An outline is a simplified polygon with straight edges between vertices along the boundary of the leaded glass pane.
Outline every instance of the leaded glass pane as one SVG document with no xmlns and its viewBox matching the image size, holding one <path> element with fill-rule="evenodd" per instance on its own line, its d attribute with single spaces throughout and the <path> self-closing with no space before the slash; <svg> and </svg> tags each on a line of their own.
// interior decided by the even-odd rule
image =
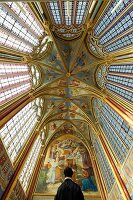
<svg viewBox="0 0 133 200">
<path fill-rule="evenodd" d="M 61 20 L 60 13 L 59 9 L 58 4 L 57 2 L 50 2 L 49 5 L 50 8 L 55 22 L 57 24 L 61 24 Z"/>
<path fill-rule="evenodd" d="M 19 179 L 26 194 L 27 189 L 29 185 L 29 183 L 31 179 L 35 166 L 36 163 L 38 158 L 41 147 L 41 140 L 39 135 L 38 137 L 34 143 L 34 144 L 29 155 L 23 168 L 20 174 Z"/>
<path fill-rule="evenodd" d="M 34 100 L 26 105 L 23 109 L 16 114 L 13 118 L 8 121 L 0 131 L 0 136 L 6 148 L 10 158 L 12 162 L 14 162 L 18 156 L 24 145 L 29 137 L 35 126 L 37 122 L 38 116 L 38 109 L 36 105 L 36 100 Z"/>
<path fill-rule="evenodd" d="M 112 65 L 108 66 L 108 70 L 104 70 L 105 68 L 105 66 L 101 67 L 98 68 L 97 73 L 97 82 L 100 87 L 104 88 L 104 87 L 111 91 L 111 92 L 115 93 L 125 99 L 131 102 L 133 102 L 133 81 L 132 77 L 133 71 L 133 65 L 131 64 L 121 64 L 119 65 Z"/>
<path fill-rule="evenodd" d="M 30 90 L 32 85 L 31 76 L 29 72 L 29 68 L 27 65 L 21 64 L 14 64 L 0 63 L 0 105 L 1 105 L 24 93 L 29 90 Z"/>
<path fill-rule="evenodd" d="M 129 13 L 127 13 L 114 24 L 103 36 L 99 38 L 99 43 L 102 45 L 106 44 L 106 43 L 120 34 L 127 30 L 133 26 L 133 11 L 132 9 L 127 12 Z"/>
<path fill-rule="evenodd" d="M 131 34 L 128 34 L 122 37 L 111 44 L 110 44 L 103 49 L 107 52 L 117 51 L 116 50 L 126 47 L 128 47 L 128 46 L 133 44 L 133 33 L 129 33 Z"/>
<path fill-rule="evenodd" d="M 120 163 L 123 163 L 132 144 L 133 136 L 133 131 L 129 125 L 111 108 L 108 104 L 102 103 L 100 99 L 96 99 L 94 100 L 95 104 L 94 109 L 95 115 L 99 122 L 103 130 L 105 135 L 108 140 Z M 98 112 L 98 116 L 97 114 Z"/>
<path fill-rule="evenodd" d="M 4 46 L 20 51 L 29 53 L 32 52 L 32 48 L 31 46 L 26 44 L 26 43 L 22 41 L 18 38 L 17 40 L 16 37 L 12 36 L 11 34 L 4 30 L 0 30 L 0 43 L 3 47 Z"/>
<path fill-rule="evenodd" d="M 24 22 L 25 23 L 39 36 L 41 36 L 42 35 L 44 31 L 42 27 L 36 19 L 32 13 L 32 12 L 28 4 L 26 3 L 21 2 L 17 2 L 17 4 L 14 2 L 9 2 L 5 3 L 18 15 L 16 16 L 19 16 Z M 22 6 L 23 10 L 20 9 Z"/>
<path fill-rule="evenodd" d="M 38 43 L 38 39 L 33 36 L 33 34 L 32 34 L 24 27 L 15 19 L 13 15 L 9 14 L 9 13 L 1 4 L 0 7 L 0 18 L 2 18 L 2 20 L 0 24 L 0 25 L 8 30 L 18 37 L 23 39 L 27 41 L 27 42 L 32 44 L 33 45 L 37 45 Z"/>
<path fill-rule="evenodd" d="M 95 148 L 96 156 L 98 163 L 102 174 L 103 180 L 104 178 L 105 185 L 107 189 L 108 192 L 110 192 L 112 188 L 115 181 L 115 179 L 109 164 L 105 154 L 99 141 L 98 140 L 94 140 L 96 141 L 93 141 L 93 144 Z"/>
<path fill-rule="evenodd" d="M 97 36 L 103 32 L 107 27 L 117 16 L 121 14 L 121 10 L 122 11 L 124 12 L 125 8 L 133 1 L 131 0 L 124 0 L 118 8 L 113 13 L 111 12 L 118 2 L 116 0 L 112 0 L 111 2 L 105 11 L 103 15 L 101 20 L 99 21 L 98 22 L 94 29 L 94 33 L 96 37 Z"/>
</svg>

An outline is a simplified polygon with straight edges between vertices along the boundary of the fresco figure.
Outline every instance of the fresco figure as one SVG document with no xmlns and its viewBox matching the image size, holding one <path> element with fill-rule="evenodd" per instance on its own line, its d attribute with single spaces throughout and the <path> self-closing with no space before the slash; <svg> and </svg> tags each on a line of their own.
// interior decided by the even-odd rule
<svg viewBox="0 0 133 200">
<path fill-rule="evenodd" d="M 82 190 L 85 191 L 89 191 L 87 190 L 93 191 L 97 191 L 97 188 L 94 182 L 93 176 L 91 175 L 89 169 L 88 170 L 84 170 L 83 168 L 83 176 L 85 177 L 82 181 Z"/>
<path fill-rule="evenodd" d="M 53 183 L 54 185 L 55 181 L 56 169 L 56 168 L 58 165 L 58 164 L 55 159 L 52 159 L 50 163 L 51 165 L 51 167 L 48 172 L 47 177 L 48 175 L 48 180 L 45 182 L 49 183 Z"/>
<path fill-rule="evenodd" d="M 81 142 L 72 138 L 72 139 L 66 137 L 62 139 L 58 139 L 52 143 L 49 147 L 49 150 L 41 170 L 40 174 L 41 174 L 39 178 L 38 183 L 36 190 L 37 194 L 39 192 L 54 194 L 56 193 L 57 189 L 61 184 L 64 180 L 63 173 L 64 168 L 69 167 L 72 169 L 73 173 L 73 181 L 78 184 L 79 184 L 83 191 L 97 191 L 97 188 L 91 162 L 90 157 L 87 150 Z M 65 125 L 63 130 L 66 132 L 65 130 L 69 129 L 70 131 L 73 127 Z"/>
</svg>

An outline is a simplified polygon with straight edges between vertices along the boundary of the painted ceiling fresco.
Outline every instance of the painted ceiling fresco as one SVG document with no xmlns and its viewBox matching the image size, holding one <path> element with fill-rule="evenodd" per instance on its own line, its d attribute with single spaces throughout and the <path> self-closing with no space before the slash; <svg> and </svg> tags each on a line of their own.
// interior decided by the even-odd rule
<svg viewBox="0 0 133 200">
<path fill-rule="evenodd" d="M 95 69 L 91 64 L 95 62 L 95 58 L 90 54 L 88 52 L 84 43 L 79 42 L 81 38 L 74 41 L 75 42 L 66 41 L 68 42 L 61 41 L 55 37 L 55 42 L 51 46 L 50 52 L 47 53 L 43 58 L 38 61 L 32 61 L 39 69 L 41 73 L 42 91 L 42 95 L 45 95 L 45 107 L 44 112 L 45 114 L 43 120 L 47 130 L 47 140 L 51 137 L 58 132 L 62 125 L 67 124 L 70 120 L 70 123 L 74 125 L 75 133 L 78 132 L 78 127 L 83 134 L 87 139 L 88 135 L 87 132 L 88 128 L 82 128 L 86 126 L 87 120 L 92 119 L 91 104 L 91 97 L 96 89 L 96 85 L 94 77 Z"/>
</svg>

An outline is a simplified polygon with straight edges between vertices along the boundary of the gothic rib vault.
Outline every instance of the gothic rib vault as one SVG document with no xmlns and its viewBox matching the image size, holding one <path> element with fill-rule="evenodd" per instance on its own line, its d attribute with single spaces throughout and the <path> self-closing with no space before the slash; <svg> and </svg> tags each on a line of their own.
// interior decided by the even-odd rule
<svg viewBox="0 0 133 200">
<path fill-rule="evenodd" d="M 106 46 L 110 44 L 112 40 L 115 41 L 115 37 L 107 42 L 107 45 L 100 44 L 100 36 L 96 36 L 94 32 L 94 28 L 100 18 L 109 6 L 114 4 L 114 1 L 98 0 L 91 12 L 89 12 L 93 1 L 80 1 L 82 6 L 79 8 L 79 1 L 68 1 L 68 8 L 65 4 L 67 1 L 57 1 L 58 5 L 58 9 L 53 2 L 47 0 L 39 3 L 27 1 L 32 13 L 40 23 L 44 32 L 40 38 L 38 44 L 34 46 L 32 52 L 19 52 L 8 47 L 0 47 L 0 61 L 9 63 L 11 62 L 27 64 L 31 70 L 33 66 L 32 79 L 36 68 L 37 74 L 37 84 L 33 84 L 31 90 L 21 95 L 4 105 L 1 110 L 1 119 L 5 114 L 6 109 L 11 108 L 8 116 L 2 119 L 1 126 L 3 127 L 6 122 L 23 108 L 25 105 L 39 97 L 43 100 L 39 115 L 37 117 L 37 126 L 31 135 L 33 140 L 27 142 L 24 148 L 26 158 L 26 148 L 29 142 L 31 148 L 37 135 L 41 135 L 42 147 L 41 153 L 35 174 L 37 176 L 43 159 L 45 159 L 46 153 L 48 148 L 52 142 L 64 135 L 81 141 L 87 149 L 89 153 L 94 166 L 95 166 L 94 172 L 97 177 L 97 182 L 99 186 L 97 198 L 108 199 L 107 194 L 111 191 L 105 191 L 103 182 L 101 183 L 102 178 L 99 174 L 100 168 L 96 168 L 96 152 L 97 150 L 92 140 L 99 140 L 102 145 L 104 150 L 101 154 L 105 154 L 109 163 L 109 169 L 112 169 L 118 184 L 121 196 L 125 199 L 130 199 L 128 192 L 120 174 L 123 164 L 118 157 L 118 152 L 115 152 L 116 143 L 112 144 L 109 140 L 107 135 L 103 135 L 105 130 L 102 121 L 101 123 L 99 113 L 104 111 L 95 112 L 95 108 L 94 99 L 98 98 L 100 102 L 100 109 L 104 108 L 101 102 L 106 103 L 120 116 L 123 121 L 127 123 L 128 130 L 131 130 L 132 125 L 132 102 L 124 96 L 124 98 L 119 94 L 108 89 L 105 86 L 98 84 L 98 70 L 104 66 L 108 66 L 114 63 L 117 65 L 132 65 L 132 45 L 122 47 L 119 49 L 111 52 L 106 50 Z M 125 13 L 131 9 L 131 0 L 123 2 L 125 8 L 122 8 Z M 37 179 L 33 178 L 29 193 L 27 195 L 31 200 L 34 187 Z M 133 28 L 129 26 L 122 36 L 131 34 Z M 103 36 L 111 27 L 110 23 L 103 32 L 98 33 Z M 111 21 L 114 26 L 116 21 L 122 18 L 125 14 L 121 13 L 117 20 Z M 3 7 L 10 11 L 9 6 L 4 1 Z M 132 133 L 131 131 L 127 137 L 131 142 Z M 34 109 L 38 112 L 38 105 L 33 105 Z M 13 191 L 13 186 L 9 185 L 9 190 Z M 108 76 L 106 70 L 103 80 Z M 12 58 L 7 59 L 7 55 L 12 55 Z M 15 168 L 16 167 L 20 158 L 17 158 Z M 131 74 L 126 75 L 126 77 L 132 78 Z M 127 150 L 132 150 L 130 144 Z M 59 15 L 55 12 L 56 8 L 59 12 Z M 120 134 L 119 138 L 123 141 L 123 138 Z M 9 30 L 2 27 L 5 32 Z M 131 88 L 126 89 L 132 93 Z M 17 18 L 14 10 L 14 17 Z M 15 173 L 20 173 L 20 168 L 19 170 Z M 26 100 L 21 102 L 24 97 Z M 120 74 L 116 72 L 115 76 Z M 119 35 L 115 36 L 119 39 Z M 82 16 L 82 21 L 79 17 Z M 116 116 L 114 112 L 112 115 Z M 113 183 L 114 180 L 110 178 Z M 5 196 L 8 197 L 7 193 Z M 67 9 L 69 10 L 67 14 Z"/>
</svg>

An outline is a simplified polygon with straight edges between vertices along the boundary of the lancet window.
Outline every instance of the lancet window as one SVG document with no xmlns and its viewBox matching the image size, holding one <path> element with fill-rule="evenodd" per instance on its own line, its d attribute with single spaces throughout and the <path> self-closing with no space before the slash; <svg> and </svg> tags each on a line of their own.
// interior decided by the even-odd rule
<svg viewBox="0 0 133 200">
<path fill-rule="evenodd" d="M 113 64 L 109 66 L 102 66 L 98 68 L 97 73 L 97 81 L 98 85 L 102 88 L 105 88 L 114 93 L 131 102 L 133 102 L 133 81 L 132 77 L 133 71 L 133 65 L 131 64 L 119 64 L 113 65 Z"/>
<path fill-rule="evenodd" d="M 99 43 L 102 45 L 106 44 L 108 42 L 115 37 L 124 32 L 128 29 L 132 27 L 133 25 L 133 11 L 132 9 L 130 10 L 123 16 L 103 35 L 99 38 Z"/>
<path fill-rule="evenodd" d="M 114 152 L 118 160 L 121 164 L 123 163 L 132 144 L 133 136 L 133 131 L 129 125 L 107 104 L 102 102 L 100 99 L 95 99 L 93 100 L 94 112 L 95 116 L 99 123 L 108 141 L 110 146 Z"/>
<path fill-rule="evenodd" d="M 5 63 L 0 63 L 0 105 L 2 105 L 19 96 L 30 90 L 32 87 L 36 87 L 39 83 L 39 79 L 40 77 L 39 72 L 36 66 L 31 66 L 31 72 L 29 66 L 26 64 L 21 64 L 11 63 L 13 64 Z"/>
<path fill-rule="evenodd" d="M 98 22 L 94 29 L 94 33 L 96 37 L 97 36 L 101 34 L 112 22 L 116 18 L 121 14 L 121 10 L 123 13 L 124 11 L 128 5 L 133 1 L 131 0 L 124 0 L 118 8 L 113 12 L 113 10 L 118 2 L 116 0 L 112 0 L 110 4 L 108 6 L 103 15 L 101 20 L 99 21 Z"/>
<path fill-rule="evenodd" d="M 27 190 L 32 176 L 37 160 L 41 149 L 41 139 L 39 135 L 34 143 L 30 153 L 22 170 L 20 174 L 19 179 L 23 188 L 25 192 L 25 194 Z"/>
<path fill-rule="evenodd" d="M 37 46 L 39 43 L 39 38 L 43 33 L 43 29 L 39 23 L 31 13 L 30 9 L 26 3 L 12 3 L 8 2 L 0 5 L 0 24 L 1 28 L 0 33 L 0 44 L 7 47 L 23 52 L 28 52 L 28 53 L 32 52 L 34 46 Z"/>
<path fill-rule="evenodd" d="M 1 92 L 0 104 L 3 104 L 13 99 L 13 98 L 18 96 L 31 89 L 32 84 L 31 77 L 28 66 L 23 64 L 16 64 L 0 63 L 0 94 Z"/>
<path fill-rule="evenodd" d="M 0 135 L 9 155 L 10 158 L 13 163 L 19 155 L 19 154 L 23 147 L 25 143 L 28 139 L 31 133 L 35 127 L 37 123 L 38 117 L 40 117 L 42 113 L 41 112 L 43 105 L 43 100 L 42 98 L 38 98 L 33 101 L 29 103 L 20 111 L 11 119 L 8 121 L 0 131 Z"/>
<path fill-rule="evenodd" d="M 115 179 L 109 164 L 105 154 L 99 141 L 97 141 L 99 140 L 93 137 L 93 140 L 92 140 L 94 148 L 95 148 L 96 156 L 100 170 L 105 183 L 105 187 L 107 188 L 108 193 L 110 192 L 115 181 Z"/>
</svg>

